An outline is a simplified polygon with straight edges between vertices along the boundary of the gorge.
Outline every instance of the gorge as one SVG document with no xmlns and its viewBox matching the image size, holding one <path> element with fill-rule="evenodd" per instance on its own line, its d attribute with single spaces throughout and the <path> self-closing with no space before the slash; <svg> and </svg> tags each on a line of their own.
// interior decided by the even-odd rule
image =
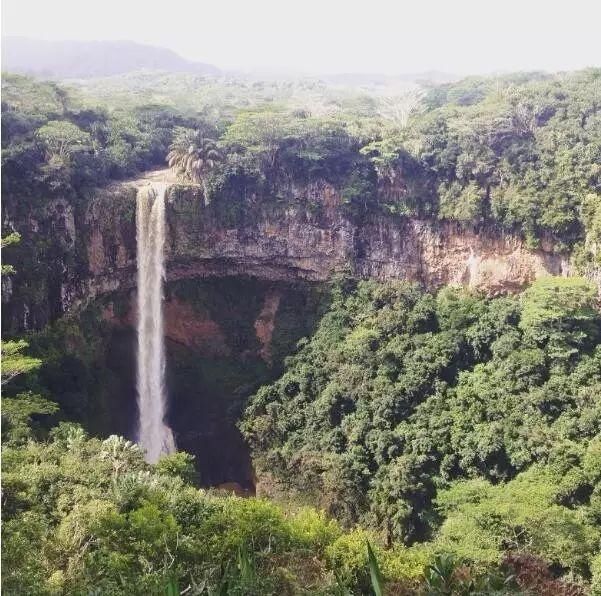
<svg viewBox="0 0 601 596">
<path fill-rule="evenodd" d="M 43 324 L 51 312 L 80 317 L 80 313 L 99 312 L 92 318 L 108 326 L 103 341 L 84 368 L 95 367 L 114 379 L 107 393 L 80 378 L 77 390 L 93 403 L 83 416 L 97 433 L 108 434 L 115 432 L 136 438 L 137 432 L 152 461 L 174 444 L 168 428 L 172 426 L 178 446 L 195 455 L 203 485 L 237 484 L 242 490 L 253 491 L 255 482 L 248 450 L 235 425 L 247 397 L 262 384 L 276 378 L 298 339 L 310 333 L 329 302 L 329 285 L 335 277 L 416 281 L 433 290 L 450 283 L 495 295 L 517 292 L 540 275 L 567 273 L 569 267 L 565 257 L 548 249 L 529 250 L 519 238 L 483 226 L 479 229 L 417 219 L 376 216 L 358 223 L 347 213 L 336 189 L 325 183 L 291 189 L 290 196 L 302 197 L 289 205 L 257 207 L 252 214 L 233 219 L 216 205 L 204 206 L 199 186 L 179 184 L 168 171 L 158 170 L 134 181 L 96 190 L 84 212 L 63 200 L 49 204 L 45 220 L 30 222 L 32 235 L 40 227 L 53 230 L 63 265 L 42 290 L 44 278 L 30 279 L 27 285 L 40 284 L 39 302 L 20 301 L 19 288 L 4 305 L 4 324 L 20 328 L 26 309 L 31 326 Z M 170 408 L 163 424 L 164 390 L 160 377 L 160 334 L 165 336 Z M 161 272 L 161 244 L 165 261 L 165 328 L 161 334 L 158 316 Z M 158 188 L 158 198 L 164 195 L 164 240 L 156 226 L 160 223 L 157 199 L 151 201 L 152 188 Z M 134 349 L 136 320 L 139 327 L 137 360 L 129 352 Z M 136 391 L 143 423 L 136 422 Z M 99 334 L 96 321 L 90 329 L 90 340 Z M 138 362 L 138 382 L 132 373 Z M 123 414 L 116 418 L 111 414 L 117 409 Z"/>
<path fill-rule="evenodd" d="M 600 72 L 594 69 L 559 75 L 519 74 L 433 86 L 410 98 L 413 111 L 397 118 L 407 96 L 386 97 L 371 89 L 342 89 L 310 81 L 219 80 L 149 73 L 67 85 L 3 74 L 2 135 L 2 290 L 3 590 L 8 594 L 285 594 L 412 594 L 593 595 L 601 583 L 601 402 L 601 268 Z"/>
</svg>

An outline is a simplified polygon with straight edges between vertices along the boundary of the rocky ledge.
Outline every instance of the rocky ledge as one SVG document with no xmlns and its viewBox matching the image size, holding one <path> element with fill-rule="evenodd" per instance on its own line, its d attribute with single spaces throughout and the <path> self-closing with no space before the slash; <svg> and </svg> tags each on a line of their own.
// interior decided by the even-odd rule
<svg viewBox="0 0 601 596">
<path fill-rule="evenodd" d="M 467 228 L 454 223 L 382 216 L 372 216 L 358 223 L 346 214 L 334 189 L 325 183 L 300 190 L 301 201 L 266 208 L 258 205 L 252 215 L 233 222 L 210 206 L 205 208 L 199 188 L 173 185 L 168 192 L 167 213 L 167 280 L 214 276 L 245 275 L 267 280 L 296 280 L 325 281 L 338 274 L 381 280 L 400 279 L 417 281 L 432 289 L 447 284 L 462 284 L 494 295 L 517 291 L 537 277 L 548 274 L 559 275 L 568 274 L 568 259 L 546 247 L 533 251 L 528 249 L 519 238 L 487 228 Z M 129 289 L 135 285 L 135 192 L 143 192 L 143 184 L 118 186 L 102 193 L 91 203 L 86 216 L 84 235 L 89 271 L 83 279 L 72 279 L 64 285 L 62 294 L 65 308 L 108 292 Z"/>
</svg>

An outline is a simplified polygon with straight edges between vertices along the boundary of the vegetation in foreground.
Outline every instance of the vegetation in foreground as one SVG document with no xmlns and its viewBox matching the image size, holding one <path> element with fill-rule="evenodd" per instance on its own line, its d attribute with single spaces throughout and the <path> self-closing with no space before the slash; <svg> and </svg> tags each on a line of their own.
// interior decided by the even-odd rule
<svg viewBox="0 0 601 596">
<path fill-rule="evenodd" d="M 316 509 L 300 508 L 288 513 L 266 500 L 221 495 L 196 489 L 188 482 L 195 472 L 190 457 L 183 453 L 164 457 L 155 467 L 146 465 L 137 446 L 115 435 L 103 441 L 88 438 L 78 425 L 63 423 L 52 430 L 49 440 L 5 448 L 3 455 L 3 591 L 7 594 L 141 594 L 296 594 L 494 594 L 550 593 L 545 591 L 523 592 L 531 586 L 557 587 L 556 594 L 581 594 L 583 589 L 555 579 L 542 559 L 516 554 L 485 570 L 461 564 L 461 559 L 442 552 L 437 544 L 409 547 L 380 548 L 370 544 L 374 536 L 359 528 L 348 531 Z M 517 580 L 515 569 L 523 575 Z"/>
<path fill-rule="evenodd" d="M 364 282 L 342 286 L 313 337 L 301 342 L 298 353 L 288 359 L 286 372 L 276 383 L 262 388 L 250 402 L 242 428 L 253 449 L 253 457 L 263 490 L 276 497 L 293 493 L 300 502 L 320 506 L 347 525 L 360 523 L 376 532 L 385 543 L 429 544 L 482 570 L 499 564 L 508 553 L 531 553 L 548 562 L 558 575 L 588 581 L 594 572 L 601 539 L 601 316 L 596 307 L 596 288 L 580 278 L 547 278 L 537 281 L 520 296 L 488 299 L 450 287 L 433 296 L 410 284 Z"/>
<path fill-rule="evenodd" d="M 259 391 L 248 408 L 244 429 L 253 445 L 260 478 L 272 483 L 277 503 L 255 498 L 244 499 L 195 488 L 193 459 L 184 452 L 165 457 L 155 466 L 146 465 L 137 446 L 119 437 L 89 438 L 80 426 L 68 422 L 45 430 L 57 407 L 41 396 L 11 391 L 16 373 L 31 374 L 40 362 L 23 355 L 26 344 L 9 344 L 4 352 L 5 390 L 3 409 L 3 588 L 7 594 L 177 594 L 179 590 L 195 594 L 597 594 L 600 588 L 601 482 L 599 313 L 594 308 L 594 290 L 583 280 L 547 278 L 539 281 L 520 297 L 489 300 L 448 288 L 434 297 L 409 284 L 343 283 L 314 337 L 301 343 L 280 381 Z"/>
</svg>

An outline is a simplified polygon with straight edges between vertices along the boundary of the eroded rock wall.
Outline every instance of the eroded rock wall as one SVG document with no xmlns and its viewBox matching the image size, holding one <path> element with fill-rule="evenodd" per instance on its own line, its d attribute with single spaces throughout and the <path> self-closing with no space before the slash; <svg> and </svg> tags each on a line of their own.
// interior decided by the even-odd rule
<svg viewBox="0 0 601 596">
<path fill-rule="evenodd" d="M 189 278 L 240 275 L 275 281 L 325 281 L 340 273 L 379 280 L 402 279 L 420 282 L 432 289 L 448 284 L 463 284 L 493 295 L 517 291 L 537 277 L 547 274 L 562 275 L 569 273 L 567 256 L 555 253 L 549 245 L 531 252 L 519 238 L 488 228 L 466 228 L 454 223 L 377 215 L 358 218 L 350 216 L 334 188 L 326 183 L 316 183 L 303 188 L 288 189 L 289 200 L 256 202 L 242 206 L 217 203 L 205 207 L 200 188 L 173 185 L 168 192 L 167 221 L 167 277 L 169 281 Z M 85 207 L 77 210 L 62 204 L 48 211 L 48 221 L 34 224 L 51 235 L 50 242 L 60 242 L 60 252 L 49 266 L 53 272 L 46 285 L 54 289 L 43 312 L 55 317 L 86 304 L 98 296 L 134 288 L 136 263 L 135 208 L 136 193 L 146 182 L 140 181 L 134 184 L 119 184 L 97 191 Z M 12 291 L 27 283 L 17 277 L 3 296 L 12 332 L 28 326 L 25 314 L 35 308 L 26 294 Z M 45 240 L 32 228 L 30 236 L 35 240 Z M 45 322 L 42 314 L 31 327 L 41 326 Z"/>
<path fill-rule="evenodd" d="M 247 275 L 269 280 L 299 280 L 324 281 L 339 273 L 380 280 L 405 279 L 420 282 L 433 289 L 449 283 L 467 285 L 492 295 L 515 291 L 544 274 L 562 275 L 568 273 L 568 259 L 547 247 L 534 251 L 528 250 L 520 239 L 491 229 L 466 228 L 454 223 L 398 218 L 376 215 L 357 221 L 346 215 L 342 204 L 332 205 L 332 188 L 322 194 L 323 208 L 316 212 L 307 201 L 267 209 L 257 206 L 257 211 L 243 221 L 229 222 L 211 207 L 205 208 L 197 189 L 174 187 L 168 197 L 167 276 L 169 280 L 211 276 Z M 88 291 L 94 294 L 109 291 L 117 284 L 122 287 L 134 282 L 135 252 L 129 243 L 123 247 L 115 240 L 123 237 L 123 225 L 117 220 L 103 237 L 104 226 L 93 219 L 89 222 L 94 232 L 93 241 L 88 244 L 90 274 Z"/>
</svg>

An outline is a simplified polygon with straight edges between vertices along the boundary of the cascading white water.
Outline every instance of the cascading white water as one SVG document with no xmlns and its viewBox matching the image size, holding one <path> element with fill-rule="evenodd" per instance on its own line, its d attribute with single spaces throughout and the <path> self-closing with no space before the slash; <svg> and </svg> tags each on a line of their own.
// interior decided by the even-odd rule
<svg viewBox="0 0 601 596">
<path fill-rule="evenodd" d="M 137 245 L 137 304 L 138 310 L 137 333 L 138 344 L 137 365 L 137 397 L 139 414 L 138 441 L 149 463 L 155 463 L 162 454 L 173 452 L 175 448 L 173 433 L 165 421 L 166 408 L 164 331 L 162 303 L 163 299 L 165 220 L 165 200 L 166 184 L 154 184 L 148 191 L 139 190 L 137 200 L 136 229 Z"/>
</svg>

